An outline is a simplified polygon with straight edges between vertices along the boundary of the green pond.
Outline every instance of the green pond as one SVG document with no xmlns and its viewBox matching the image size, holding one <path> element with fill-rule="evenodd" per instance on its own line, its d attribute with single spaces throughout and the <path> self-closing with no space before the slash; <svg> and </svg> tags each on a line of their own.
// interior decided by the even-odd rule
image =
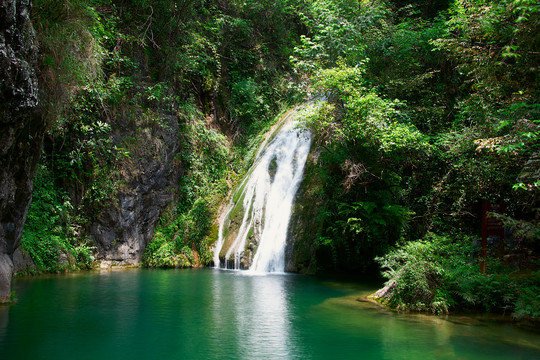
<svg viewBox="0 0 540 360">
<path fill-rule="evenodd" d="M 212 269 L 174 270 L 136 270 L 102 271 L 45 277 L 16 279 L 13 285 L 19 300 L 13 305 L 0 307 L 0 359 L 316 359 L 540 359 L 540 334 L 522 329 L 508 323 L 492 322 L 481 317 L 443 317 L 389 312 L 372 303 L 359 300 L 362 296 L 373 291 L 377 284 L 366 285 L 361 283 L 332 281 L 309 276 L 291 275 L 250 276 L 245 273 Z"/>
</svg>

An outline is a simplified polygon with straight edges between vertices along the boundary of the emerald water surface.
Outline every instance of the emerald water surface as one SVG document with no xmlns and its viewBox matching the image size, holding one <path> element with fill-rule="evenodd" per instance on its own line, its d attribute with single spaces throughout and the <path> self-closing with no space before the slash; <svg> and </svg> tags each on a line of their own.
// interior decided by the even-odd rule
<svg viewBox="0 0 540 360">
<path fill-rule="evenodd" d="M 540 359 L 540 334 L 522 330 L 512 325 L 461 317 L 442 318 L 433 316 L 398 314 L 386 311 L 373 304 L 358 301 L 360 295 L 372 291 L 374 286 L 329 281 L 307 276 L 285 275 L 248 276 L 244 273 L 211 269 L 194 270 L 148 270 L 108 271 L 15 280 L 14 286 L 19 299 L 16 305 L 0 307 L 0 359 L 325 359 Z"/>
</svg>

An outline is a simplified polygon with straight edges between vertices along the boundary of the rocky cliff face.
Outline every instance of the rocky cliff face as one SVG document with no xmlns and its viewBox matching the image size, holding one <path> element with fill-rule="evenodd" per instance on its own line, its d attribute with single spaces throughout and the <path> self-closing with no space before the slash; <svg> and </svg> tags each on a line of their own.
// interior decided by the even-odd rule
<svg viewBox="0 0 540 360">
<path fill-rule="evenodd" d="M 35 35 L 29 16 L 31 7 L 30 0 L 0 0 L 0 7 L 0 302 L 9 300 L 13 267 L 12 257 L 20 242 L 21 234 L 32 192 L 32 177 L 41 152 L 44 130 L 44 124 L 35 112 L 38 102 L 38 87 L 35 69 L 36 58 Z"/>
<path fill-rule="evenodd" d="M 179 162 L 175 157 L 179 150 L 178 125 L 178 120 L 176 116 L 162 116 L 162 126 L 147 127 L 138 132 L 136 145 L 130 153 L 130 158 L 120 165 L 120 172 L 125 186 L 121 186 L 113 205 L 104 209 L 96 221 L 90 226 L 89 235 L 97 249 L 97 258 L 101 263 L 102 268 L 112 265 L 136 265 L 140 263 L 144 250 L 153 236 L 155 227 L 163 211 L 167 206 L 175 201 L 178 185 L 183 172 Z M 124 138 L 135 134 L 126 134 L 119 135 Z"/>
</svg>

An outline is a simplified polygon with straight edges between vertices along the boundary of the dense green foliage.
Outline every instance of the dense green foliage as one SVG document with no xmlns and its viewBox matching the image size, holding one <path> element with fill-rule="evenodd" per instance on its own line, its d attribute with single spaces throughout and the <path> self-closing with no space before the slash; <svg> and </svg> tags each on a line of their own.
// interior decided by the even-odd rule
<svg viewBox="0 0 540 360">
<path fill-rule="evenodd" d="M 174 128 L 180 145 L 174 155 L 173 166 L 184 174 L 174 188 L 175 201 L 164 212 L 142 260 L 149 267 L 175 267 L 209 264 L 214 219 L 220 202 L 250 163 L 260 135 L 283 108 L 309 97 L 317 99 L 306 112 L 306 125 L 316 134 L 307 179 L 317 189 L 303 189 L 317 199 L 311 223 L 316 230 L 308 245 L 315 249 L 313 262 L 318 270 L 377 271 L 377 257 L 390 281 L 396 284 L 387 303 L 402 308 L 440 312 L 463 306 L 512 311 L 518 316 L 538 317 L 538 281 L 540 170 L 540 127 L 538 97 L 539 6 L 533 0 L 426 0 L 418 2 L 403 0 L 287 0 L 246 2 L 213 0 L 165 1 L 138 1 L 87 0 L 65 1 L 35 0 L 32 14 L 40 46 L 40 77 L 42 112 L 49 122 L 42 163 L 24 237 L 24 245 L 41 269 L 55 271 L 58 252 L 75 253 L 91 223 L 142 175 L 139 165 L 169 159 L 160 149 L 167 146 L 164 134 Z M 498 216 L 513 235 L 502 250 L 492 251 L 487 274 L 479 274 L 472 244 L 479 241 L 483 200 L 506 205 L 506 214 Z M 89 246 L 83 256 L 91 260 Z"/>
<path fill-rule="evenodd" d="M 465 236 L 439 236 L 429 232 L 424 239 L 408 243 L 382 257 L 377 259 L 385 270 L 384 276 L 391 281 L 390 286 L 391 296 L 382 300 L 391 306 L 403 310 L 430 311 L 437 313 L 447 313 L 449 309 L 474 308 L 486 311 L 510 312 L 516 318 L 538 318 L 540 307 L 539 282 L 540 271 L 536 271 L 527 276 L 510 271 L 502 265 L 498 259 L 488 258 L 489 274 L 480 274 L 474 257 L 478 255 L 478 249 L 472 248 L 470 239 Z M 461 241 L 455 241 L 457 237 Z"/>
<path fill-rule="evenodd" d="M 73 217 L 73 208 L 67 194 L 54 188 L 53 177 L 45 166 L 41 166 L 34 180 L 33 200 L 28 211 L 26 224 L 22 239 L 22 249 L 32 257 L 35 267 L 35 271 L 54 272 L 77 269 L 86 269 L 90 268 L 94 259 L 92 252 L 93 248 L 79 232 L 76 226 L 76 221 Z"/>
<path fill-rule="evenodd" d="M 370 269 L 373 257 L 378 256 L 392 287 L 386 302 L 402 309 L 442 311 L 464 307 L 482 307 L 486 310 L 511 310 L 518 316 L 538 317 L 538 299 L 532 296 L 538 288 L 536 256 L 538 252 L 539 140 L 537 54 L 539 21 L 537 3 L 526 1 L 465 1 L 412 3 L 406 1 L 372 2 L 342 1 L 314 1 L 305 3 L 303 19 L 310 32 L 295 50 L 293 61 L 296 71 L 311 74 L 310 91 L 325 99 L 312 108 L 308 115 L 308 125 L 314 130 L 319 151 L 315 159 L 324 187 L 325 205 L 320 208 L 319 216 L 324 225 L 319 228 L 318 259 L 319 268 Z M 482 201 L 506 204 L 506 214 L 499 217 L 511 232 L 504 249 L 492 250 L 487 274 L 480 274 L 478 264 L 469 249 L 480 240 Z M 511 275 L 518 269 L 521 275 Z M 331 253 L 333 261 L 326 260 Z"/>
</svg>

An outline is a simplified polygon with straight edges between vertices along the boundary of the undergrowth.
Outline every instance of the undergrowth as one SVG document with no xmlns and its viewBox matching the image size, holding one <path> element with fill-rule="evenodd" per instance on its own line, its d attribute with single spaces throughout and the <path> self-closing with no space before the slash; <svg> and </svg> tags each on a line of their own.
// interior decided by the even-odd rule
<svg viewBox="0 0 540 360">
<path fill-rule="evenodd" d="M 31 272 L 57 272 L 66 270 L 89 269 L 94 261 L 93 248 L 85 239 L 78 236 L 76 221 L 73 216 L 73 207 L 67 195 L 55 186 L 53 176 L 42 164 L 38 169 L 34 182 L 33 200 L 29 208 L 21 242 L 22 250 L 30 255 L 35 266 Z"/>
<path fill-rule="evenodd" d="M 516 319 L 525 319 L 540 320 L 540 271 L 533 268 L 525 272 L 517 272 L 503 263 L 501 259 L 490 257 L 487 261 L 487 273 L 481 273 L 478 262 L 479 248 L 474 248 L 472 238 L 462 235 L 437 235 L 429 232 L 424 238 L 399 246 L 384 256 L 376 259 L 383 269 L 383 275 L 388 279 L 389 291 L 381 301 L 390 307 L 405 311 L 427 311 L 435 313 L 445 313 L 456 310 L 471 309 L 489 312 L 511 314 Z"/>
</svg>

